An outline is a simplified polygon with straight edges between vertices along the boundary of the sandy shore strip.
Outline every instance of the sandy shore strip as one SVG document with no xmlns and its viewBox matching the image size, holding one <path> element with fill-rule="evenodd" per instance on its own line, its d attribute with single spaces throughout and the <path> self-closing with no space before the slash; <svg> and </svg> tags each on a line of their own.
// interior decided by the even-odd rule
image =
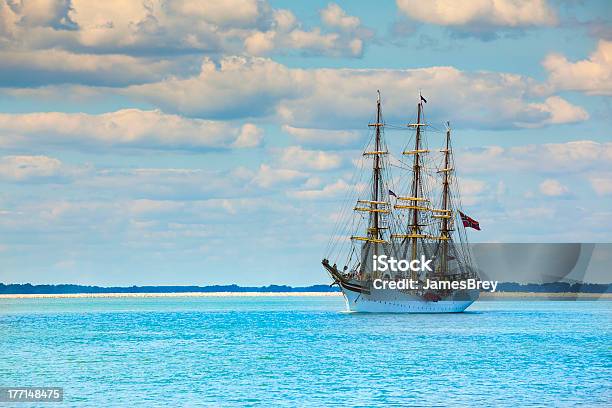
<svg viewBox="0 0 612 408">
<path fill-rule="evenodd" d="M 169 298 L 192 297 L 337 297 L 341 296 L 341 292 L 174 292 L 170 293 L 84 293 L 62 294 L 0 294 L 0 299 L 36 299 L 47 298 L 52 299 L 75 298 Z M 515 300 L 519 299 L 532 300 L 570 300 L 574 299 L 587 300 L 612 300 L 612 293 L 545 293 L 523 292 L 482 292 L 480 295 L 480 300 Z"/>
<path fill-rule="evenodd" d="M 515 300 L 519 299 L 530 300 L 571 300 L 575 299 L 584 300 L 596 300 L 600 299 L 605 300 L 612 300 L 612 293 L 572 293 L 568 292 L 554 293 L 522 292 L 481 292 L 479 300 Z"/>
<path fill-rule="evenodd" d="M 331 297 L 341 296 L 341 292 L 170 292 L 166 293 L 84 293 L 62 294 L 0 294 L 0 299 L 19 299 L 42 298 L 150 298 L 173 297 L 326 297 L 333 296 Z"/>
</svg>

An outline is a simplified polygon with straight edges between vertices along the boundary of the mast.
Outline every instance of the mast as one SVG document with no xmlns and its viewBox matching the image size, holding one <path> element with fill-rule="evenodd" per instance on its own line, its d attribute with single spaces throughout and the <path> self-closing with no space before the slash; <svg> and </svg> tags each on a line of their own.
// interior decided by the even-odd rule
<svg viewBox="0 0 612 408">
<path fill-rule="evenodd" d="M 379 244 L 384 244 L 388 243 L 382 236 L 381 231 L 386 228 L 383 224 L 384 219 L 381 218 L 381 214 L 389 214 L 390 212 L 388 201 L 383 200 L 382 191 L 382 168 L 383 164 L 381 156 L 388 154 L 382 141 L 382 133 L 381 129 L 384 125 L 382 115 L 380 92 L 378 90 L 377 103 L 376 123 L 367 124 L 370 127 L 375 127 L 375 138 L 373 151 L 364 151 L 363 156 L 373 156 L 372 179 L 371 195 L 369 200 L 357 200 L 357 205 L 353 210 L 369 213 L 367 232 L 366 236 L 351 236 L 351 240 L 362 241 L 373 244 L 374 254 L 379 254 Z"/>
<path fill-rule="evenodd" d="M 421 176 L 422 165 L 421 154 L 427 153 L 429 150 L 423 148 L 422 141 L 421 127 L 426 126 L 426 124 L 421 122 L 423 114 L 423 102 L 425 100 L 420 93 L 417 108 L 417 122 L 406 125 L 416 129 L 414 150 L 404 151 L 403 155 L 414 155 L 412 170 L 412 176 L 411 193 L 409 197 L 397 197 L 397 200 L 404 201 L 408 201 L 409 205 L 401 204 L 394 205 L 394 209 L 401 209 L 410 210 L 409 217 L 409 222 L 407 226 L 407 233 L 401 234 L 393 234 L 391 238 L 399 238 L 408 242 L 411 248 L 411 259 L 416 259 L 417 255 L 417 244 L 419 239 L 429 238 L 421 230 L 422 225 L 419 222 L 419 211 L 432 211 L 426 204 L 430 199 L 421 195 L 422 191 L 422 174 Z M 412 272 L 413 279 L 416 278 L 416 273 Z"/>
<path fill-rule="evenodd" d="M 442 208 L 446 216 L 449 212 L 449 172 L 451 147 L 450 146 L 451 131 L 449 122 L 447 122 L 446 143 L 444 151 L 444 170 L 443 185 Z M 449 233 L 449 223 L 450 217 L 442 217 L 442 225 L 440 237 L 442 240 L 442 253 L 441 274 L 446 274 L 448 267 L 448 242 L 450 238 Z"/>
<path fill-rule="evenodd" d="M 379 202 L 379 192 L 381 191 L 380 184 L 381 177 L 380 176 L 380 154 L 374 154 L 373 173 L 373 181 L 372 202 Z M 380 153 L 381 135 L 380 131 L 381 127 L 381 107 L 380 92 L 378 89 L 377 94 L 377 109 L 375 129 L 376 129 L 375 142 L 375 151 Z M 379 218 L 379 212 L 373 212 L 373 223 L 371 235 L 374 239 L 380 239 Z"/>
<path fill-rule="evenodd" d="M 420 133 L 421 123 L 422 102 L 420 97 L 418 107 L 416 128 L 415 143 L 413 170 L 412 196 L 415 200 L 415 207 L 418 202 L 420 187 L 421 168 L 420 159 L 420 155 L 421 131 Z M 412 259 L 416 259 L 417 242 L 418 236 L 420 233 L 420 226 L 418 223 L 418 209 L 413 207 L 412 212 L 411 234 L 413 235 L 411 248 L 412 248 Z"/>
</svg>

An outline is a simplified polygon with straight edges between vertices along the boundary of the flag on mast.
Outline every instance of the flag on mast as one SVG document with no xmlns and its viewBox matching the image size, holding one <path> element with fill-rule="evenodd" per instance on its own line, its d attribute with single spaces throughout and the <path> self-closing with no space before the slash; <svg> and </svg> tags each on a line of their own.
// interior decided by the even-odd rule
<svg viewBox="0 0 612 408">
<path fill-rule="evenodd" d="M 480 231 L 481 229 L 479 225 L 479 222 L 461 212 L 459 212 L 462 222 L 464 227 L 468 228 L 472 228 Z"/>
</svg>

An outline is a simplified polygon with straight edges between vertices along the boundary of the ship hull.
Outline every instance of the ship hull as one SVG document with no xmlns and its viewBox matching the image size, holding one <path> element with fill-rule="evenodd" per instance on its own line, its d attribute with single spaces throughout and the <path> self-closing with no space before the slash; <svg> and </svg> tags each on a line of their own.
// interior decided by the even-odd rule
<svg viewBox="0 0 612 408">
<path fill-rule="evenodd" d="M 346 303 L 347 311 L 353 312 L 376 313 L 459 313 L 465 311 L 477 298 L 440 300 L 436 301 L 429 301 L 422 298 L 422 297 L 398 291 L 373 291 L 369 294 L 357 292 L 341 286 L 342 292 Z"/>
<path fill-rule="evenodd" d="M 464 311 L 479 298 L 479 290 L 461 290 L 448 293 L 444 296 L 434 293 L 427 293 L 420 291 L 381 289 L 375 289 L 371 283 L 347 278 L 337 270 L 336 266 L 331 266 L 325 258 L 322 263 L 334 281 L 340 288 L 343 294 L 348 311 L 353 312 L 384 313 L 459 313 Z"/>
</svg>

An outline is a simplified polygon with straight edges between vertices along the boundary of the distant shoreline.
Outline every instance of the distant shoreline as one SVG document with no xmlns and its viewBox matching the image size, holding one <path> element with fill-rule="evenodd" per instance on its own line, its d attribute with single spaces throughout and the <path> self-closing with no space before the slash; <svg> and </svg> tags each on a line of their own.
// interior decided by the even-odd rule
<svg viewBox="0 0 612 408">
<path fill-rule="evenodd" d="M 605 300 L 612 300 L 612 293 L 590 293 L 580 292 L 576 293 L 570 292 L 557 292 L 553 293 L 537 292 L 481 292 L 479 300 L 502 300 L 506 299 L 511 300 L 523 299 L 528 300 L 570 300 L 574 299 L 579 300 L 596 300 L 600 299 Z"/>
<path fill-rule="evenodd" d="M 146 293 L 136 292 L 132 293 L 128 292 L 123 292 L 119 293 L 75 293 L 53 294 L 0 294 L 0 299 L 59 298 L 158 298 L 167 297 L 171 298 L 188 297 L 316 297 L 341 296 L 341 292 L 158 292 Z"/>
<path fill-rule="evenodd" d="M 190 294 L 194 293 L 203 294 L 207 293 L 215 295 L 219 293 L 237 294 L 246 292 L 247 296 L 264 293 L 277 294 L 340 293 L 339 287 L 326 284 L 318 284 L 309 286 L 295 287 L 286 285 L 250 286 L 240 286 L 236 284 L 199 286 L 194 285 L 184 286 L 175 285 L 153 286 L 113 286 L 109 287 L 71 284 L 58 284 L 0 283 L 0 296 L 9 295 L 75 295 L 90 294 L 109 295 L 115 298 L 121 294 L 143 294 L 149 297 L 155 294 Z M 496 293 L 534 293 L 540 296 L 549 296 L 554 293 L 562 297 L 574 297 L 578 294 L 585 294 L 590 297 L 605 293 L 612 293 L 612 284 L 573 282 L 530 283 L 498 282 Z"/>
<path fill-rule="evenodd" d="M 51 299 L 92 298 L 170 298 L 193 297 L 341 297 L 341 292 L 176 292 L 154 293 L 77 293 L 55 294 L 0 294 L 0 299 Z M 533 300 L 612 300 L 612 293 L 547 293 L 525 292 L 482 292 L 479 300 L 515 300 L 520 299 Z"/>
</svg>

